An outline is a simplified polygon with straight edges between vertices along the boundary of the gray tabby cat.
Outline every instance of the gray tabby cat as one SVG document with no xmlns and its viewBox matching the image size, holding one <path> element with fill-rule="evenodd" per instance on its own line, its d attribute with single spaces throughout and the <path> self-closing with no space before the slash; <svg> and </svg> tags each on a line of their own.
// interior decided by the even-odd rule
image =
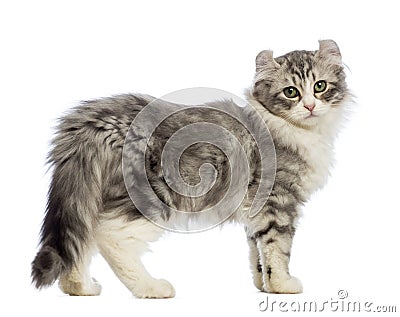
<svg viewBox="0 0 400 317">
<path fill-rule="evenodd" d="M 141 95 L 122 95 L 83 103 L 61 119 L 49 158 L 54 170 L 49 191 L 47 208 L 41 232 L 40 249 L 32 264 L 32 277 L 34 285 L 39 288 L 52 285 L 58 278 L 61 291 L 71 295 L 99 295 L 102 287 L 88 273 L 91 258 L 98 250 L 124 285 L 136 296 L 142 298 L 160 298 L 173 297 L 176 291 L 168 281 L 151 277 L 140 261 L 140 256 L 146 251 L 147 243 L 156 240 L 166 231 L 145 218 L 129 197 L 122 172 L 122 157 L 125 138 L 131 123 L 140 111 L 155 98 Z M 254 82 L 247 95 L 248 102 L 260 114 L 270 130 L 276 153 L 276 176 L 268 201 L 254 217 L 249 216 L 246 208 L 237 209 L 228 220 L 243 223 L 250 250 L 250 262 L 255 286 L 262 291 L 277 293 L 299 293 L 303 291 L 300 281 L 289 274 L 288 267 L 292 242 L 301 207 L 309 199 L 310 195 L 326 183 L 332 161 L 332 146 L 346 107 L 351 98 L 347 88 L 340 51 L 333 40 L 322 40 L 318 51 L 294 51 L 274 59 L 271 51 L 263 51 L 256 57 L 256 72 Z M 198 169 L 205 162 L 211 163 L 217 171 L 217 179 L 212 190 L 203 197 L 184 197 L 168 188 L 161 171 L 161 154 L 164 144 L 175 130 L 194 122 L 211 122 L 229 129 L 243 141 L 251 172 L 248 188 L 248 201 L 255 196 L 260 176 L 260 160 L 253 138 L 233 119 L 215 110 L 200 107 L 179 112 L 165 120 L 157 129 L 146 153 L 146 169 L 150 183 L 163 203 L 185 211 L 198 211 L 216 203 L 227 187 L 230 173 L 229 164 L 223 152 L 211 144 L 199 143 L 187 148 L 181 157 L 179 169 L 185 181 L 194 184 L 199 181 Z M 177 106 L 165 101 L 164 107 Z M 158 215 L 168 221 L 169 214 Z M 219 101 L 226 106 L 229 101 Z M 129 155 L 136 155 L 133 148 Z"/>
</svg>

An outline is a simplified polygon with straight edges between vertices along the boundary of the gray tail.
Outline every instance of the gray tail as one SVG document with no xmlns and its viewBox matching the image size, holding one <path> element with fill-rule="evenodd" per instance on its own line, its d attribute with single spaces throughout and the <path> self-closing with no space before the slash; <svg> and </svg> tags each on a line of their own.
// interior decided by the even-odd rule
<svg viewBox="0 0 400 317">
<path fill-rule="evenodd" d="M 32 282 L 36 288 L 40 288 L 52 285 L 57 279 L 65 269 L 66 267 L 61 257 L 55 249 L 49 246 L 43 246 L 37 254 L 32 264 Z"/>
<path fill-rule="evenodd" d="M 46 213 L 41 230 L 40 249 L 32 263 L 32 282 L 35 287 L 40 288 L 52 285 L 61 275 L 67 274 L 78 262 L 91 242 L 93 235 L 93 225 L 96 221 L 99 209 L 102 202 L 102 194 L 98 175 L 93 166 L 97 166 L 98 157 L 92 146 L 88 146 L 87 142 L 93 138 L 93 133 L 84 118 L 79 121 L 73 113 L 61 119 L 56 137 L 53 141 L 53 148 L 49 155 L 48 163 L 53 166 L 53 173 L 49 190 Z"/>
<path fill-rule="evenodd" d="M 56 168 L 54 172 L 48 196 L 48 200 L 46 213 L 41 230 L 41 236 L 40 243 L 41 247 L 32 263 L 32 269 L 31 273 L 33 286 L 40 288 L 52 285 L 58 278 L 62 274 L 70 270 L 76 262 L 82 248 L 82 244 L 85 240 L 87 231 L 85 224 L 79 218 L 76 210 L 73 209 L 67 198 L 68 197 L 75 201 L 73 194 L 67 191 L 72 187 L 68 186 L 67 182 L 60 182 L 60 177 L 58 176 L 59 170 Z M 67 192 L 62 191 L 63 183 Z M 72 178 L 71 182 L 75 181 Z"/>
</svg>

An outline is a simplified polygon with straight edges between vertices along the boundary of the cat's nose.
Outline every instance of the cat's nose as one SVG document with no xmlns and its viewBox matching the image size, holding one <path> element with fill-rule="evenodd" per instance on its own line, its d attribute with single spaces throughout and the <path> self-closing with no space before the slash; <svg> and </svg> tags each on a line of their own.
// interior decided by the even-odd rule
<svg viewBox="0 0 400 317">
<path fill-rule="evenodd" d="M 315 104 L 311 104 L 309 105 L 305 105 L 303 106 L 311 112 L 314 110 L 315 106 Z"/>
</svg>

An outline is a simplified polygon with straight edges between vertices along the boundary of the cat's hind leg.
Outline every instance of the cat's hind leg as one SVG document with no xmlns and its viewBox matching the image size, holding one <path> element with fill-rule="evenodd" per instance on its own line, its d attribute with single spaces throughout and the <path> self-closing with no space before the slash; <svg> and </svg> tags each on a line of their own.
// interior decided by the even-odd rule
<svg viewBox="0 0 400 317">
<path fill-rule="evenodd" d="M 153 278 L 146 270 L 140 259 L 141 255 L 148 250 L 148 242 L 156 241 L 165 231 L 143 218 L 132 221 L 126 221 L 120 218 L 109 220 L 103 220 L 98 229 L 96 237 L 97 242 L 100 252 L 122 283 L 138 298 L 170 298 L 175 296 L 175 291 L 172 285 L 166 280 Z"/>
<path fill-rule="evenodd" d="M 87 248 L 84 253 L 73 267 L 68 273 L 62 275 L 59 280 L 59 286 L 62 291 L 67 294 L 74 296 L 95 296 L 100 295 L 101 291 L 101 286 L 95 279 L 91 277 L 89 270 L 91 259 L 94 253 L 93 249 Z"/>
</svg>

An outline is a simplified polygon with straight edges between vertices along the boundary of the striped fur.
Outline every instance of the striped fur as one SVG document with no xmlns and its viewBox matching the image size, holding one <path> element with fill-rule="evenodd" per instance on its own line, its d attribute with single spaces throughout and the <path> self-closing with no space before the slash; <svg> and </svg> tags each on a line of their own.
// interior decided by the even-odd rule
<svg viewBox="0 0 400 317">
<path fill-rule="evenodd" d="M 83 103 L 61 118 L 49 157 L 53 170 L 46 213 L 41 232 L 40 249 L 32 264 L 32 280 L 37 288 L 49 286 L 59 278 L 61 290 L 72 295 L 99 295 L 101 287 L 91 278 L 88 269 L 91 256 L 99 250 L 121 281 L 138 297 L 172 297 L 176 292 L 167 281 L 153 279 L 146 271 L 140 261 L 140 256 L 146 249 L 147 242 L 156 240 L 164 231 L 145 219 L 132 202 L 127 192 L 122 173 L 122 152 L 126 135 L 133 119 L 154 98 L 141 95 L 123 95 Z M 275 182 L 267 203 L 255 217 L 249 217 L 246 207 L 237 211 L 229 220 L 244 224 L 250 249 L 250 261 L 255 285 L 261 290 L 280 293 L 297 293 L 302 291 L 301 283 L 289 274 L 288 269 L 292 242 L 300 209 L 314 191 L 326 184 L 332 162 L 332 144 L 350 98 L 347 88 L 339 50 L 335 42 L 321 41 L 319 51 L 295 51 L 274 59 L 271 51 L 260 52 L 256 60 L 256 73 L 253 85 L 247 95 L 249 104 L 260 113 L 267 125 L 274 141 L 277 161 Z M 162 201 L 169 205 L 185 211 L 198 211 L 216 203 L 227 188 L 230 172 L 226 158 L 220 150 L 208 144 L 197 144 L 188 148 L 181 159 L 180 171 L 185 181 L 194 184 L 199 181 L 198 168 L 205 162 L 214 165 L 218 176 L 214 187 L 205 197 L 189 198 L 180 196 L 167 187 L 160 166 L 162 149 L 169 136 L 181 127 L 194 122 L 208 122 L 218 124 L 236 135 L 245 146 L 245 151 L 251 170 L 247 205 L 252 198 L 260 175 L 260 166 L 254 141 L 245 128 L 231 118 L 216 111 L 206 111 L 200 106 L 187 112 L 181 112 L 164 121 L 156 131 L 146 158 L 149 181 Z M 301 94 L 297 99 L 288 99 L 283 93 L 283 88 L 295 86 Z M 312 89 L 317 80 L 326 80 L 328 90 L 317 94 Z M 315 106 L 312 117 L 306 107 L 311 103 Z M 226 106 L 229 101 L 219 101 Z M 169 215 L 159 215 L 168 219 Z"/>
</svg>

